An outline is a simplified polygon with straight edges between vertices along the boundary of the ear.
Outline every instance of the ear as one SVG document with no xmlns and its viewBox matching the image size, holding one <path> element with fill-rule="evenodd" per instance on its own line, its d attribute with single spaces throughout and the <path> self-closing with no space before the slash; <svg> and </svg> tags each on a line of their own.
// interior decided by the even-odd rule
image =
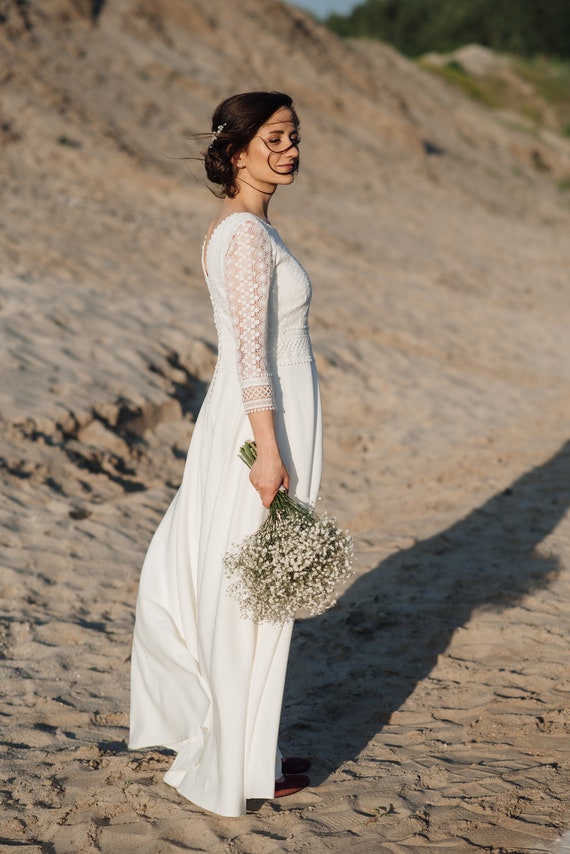
<svg viewBox="0 0 570 854">
<path fill-rule="evenodd" d="M 246 166 L 247 152 L 246 148 L 245 150 L 240 151 L 233 155 L 231 159 L 232 164 L 235 168 L 240 169 Z"/>
</svg>

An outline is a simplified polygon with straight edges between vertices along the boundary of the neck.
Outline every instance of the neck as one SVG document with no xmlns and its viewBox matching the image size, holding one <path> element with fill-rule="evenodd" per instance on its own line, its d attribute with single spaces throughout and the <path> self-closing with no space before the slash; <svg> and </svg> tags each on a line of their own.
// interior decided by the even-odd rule
<svg viewBox="0 0 570 854">
<path fill-rule="evenodd" d="M 250 212 L 263 219 L 268 219 L 268 209 L 269 203 L 276 189 L 275 185 L 266 185 L 267 188 L 256 186 L 247 179 L 238 175 L 239 192 L 234 201 L 239 209 Z"/>
</svg>

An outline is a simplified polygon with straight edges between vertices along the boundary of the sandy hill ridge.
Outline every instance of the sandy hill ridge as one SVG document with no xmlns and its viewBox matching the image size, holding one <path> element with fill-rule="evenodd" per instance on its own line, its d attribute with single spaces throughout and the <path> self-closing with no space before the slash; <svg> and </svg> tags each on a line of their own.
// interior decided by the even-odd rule
<svg viewBox="0 0 570 854">
<path fill-rule="evenodd" d="M 565 823 L 568 630 L 568 425 L 570 206 L 558 184 L 570 175 L 570 143 L 554 134 L 517 131 L 382 44 L 340 41 L 308 16 L 276 0 L 28 0 L 0 0 L 0 301 L 2 510 L 3 684 L 8 753 L 1 844 L 22 845 L 32 853 L 199 850 L 247 852 L 347 850 L 386 852 L 546 849 Z M 303 166 L 296 186 L 274 200 L 273 221 L 308 269 L 314 284 L 313 337 L 322 379 L 328 457 L 322 491 L 325 505 L 355 532 L 360 576 L 332 613 L 298 625 L 283 720 L 284 743 L 314 754 L 316 789 L 303 795 L 290 812 L 266 805 L 237 825 L 201 815 L 161 784 L 166 756 L 126 754 L 128 654 L 139 566 L 150 535 L 180 479 L 188 438 L 215 360 L 215 338 L 198 256 L 203 233 L 216 203 L 203 187 L 200 162 L 178 159 L 201 150 L 188 136 L 206 131 L 214 104 L 232 91 L 264 87 L 290 91 L 303 121 Z"/>
<path fill-rule="evenodd" d="M 481 389 L 497 369 L 496 347 L 501 348 L 499 373 L 542 385 L 541 362 L 559 376 L 559 354 L 566 349 L 561 321 L 566 311 L 568 203 L 555 182 L 570 171 L 570 144 L 551 135 L 542 139 L 506 128 L 489 113 L 450 90 L 387 47 L 370 43 L 344 44 L 302 12 L 272 0 L 185 2 L 181 0 L 88 2 L 5 3 L 1 31 L 3 66 L 1 108 L 4 227 L 0 233 L 3 273 L 30 282 L 73 282 L 63 301 L 66 310 L 80 312 L 86 288 L 93 288 L 99 301 L 112 288 L 115 302 L 157 287 L 175 295 L 192 294 L 192 320 L 197 334 L 212 344 L 212 329 L 199 266 L 198 244 L 214 203 L 203 188 L 200 163 L 177 158 L 200 153 L 185 137 L 207 129 L 212 106 L 230 90 L 270 86 L 292 91 L 302 116 L 305 147 L 302 176 L 294 192 L 280 197 L 276 213 L 287 237 L 316 278 L 315 334 L 322 337 L 321 355 L 341 365 L 355 349 L 348 372 L 367 373 L 363 365 L 400 351 L 424 372 L 424 363 L 472 367 Z M 47 391 L 40 364 L 31 387 L 22 382 L 18 364 L 11 362 L 19 379 L 9 387 L 3 406 L 6 418 L 45 414 L 72 404 Z M 395 417 L 407 421 L 390 389 L 388 364 L 363 421 L 373 424 L 394 406 Z M 113 380 L 104 364 L 94 385 L 110 383 L 102 398 L 116 397 L 116 385 L 147 393 L 148 378 L 133 380 L 126 365 L 124 378 L 116 360 Z M 90 382 L 69 385 L 75 411 L 95 404 Z M 512 324 L 509 311 L 525 318 Z M 537 340 L 539 356 L 526 344 Z M 72 374 L 81 359 L 67 363 Z M 128 350 L 140 336 L 138 325 Z"/>
</svg>

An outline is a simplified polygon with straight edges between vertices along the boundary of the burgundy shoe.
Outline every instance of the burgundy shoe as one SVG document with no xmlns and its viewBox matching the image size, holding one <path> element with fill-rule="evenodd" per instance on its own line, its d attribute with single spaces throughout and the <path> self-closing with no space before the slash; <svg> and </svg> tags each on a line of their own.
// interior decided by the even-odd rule
<svg viewBox="0 0 570 854">
<path fill-rule="evenodd" d="M 282 759 L 282 773 L 286 775 L 293 774 L 301 774 L 309 770 L 311 766 L 311 763 L 309 759 L 302 757 L 288 757 Z"/>
<path fill-rule="evenodd" d="M 287 775 L 284 780 L 275 782 L 275 790 L 274 797 L 276 798 L 285 797 L 299 792 L 310 784 L 310 780 L 308 776 L 300 774 Z"/>
</svg>

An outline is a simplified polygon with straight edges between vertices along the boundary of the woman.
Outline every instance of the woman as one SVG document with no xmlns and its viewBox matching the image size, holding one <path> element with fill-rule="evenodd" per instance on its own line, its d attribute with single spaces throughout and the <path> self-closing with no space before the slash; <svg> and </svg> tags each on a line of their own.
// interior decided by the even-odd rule
<svg viewBox="0 0 570 854">
<path fill-rule="evenodd" d="M 322 464 L 321 420 L 318 382 L 307 327 L 310 286 L 306 273 L 286 248 L 268 218 L 268 205 L 278 186 L 292 184 L 299 165 L 299 123 L 290 98 L 282 93 L 251 92 L 234 96 L 219 104 L 212 119 L 212 139 L 205 157 L 207 177 L 220 187 L 221 207 L 205 238 L 201 259 L 213 307 L 219 347 L 216 370 L 195 426 L 182 484 L 151 542 L 141 576 L 133 644 L 130 749 L 162 744 L 178 753 L 164 780 L 197 805 L 222 815 L 239 816 L 246 811 L 246 798 L 272 798 L 298 791 L 310 782 L 302 773 L 310 763 L 301 758 L 282 759 L 276 744 L 292 625 L 255 624 L 241 617 L 238 606 L 228 595 L 222 560 L 228 549 L 259 528 L 278 489 L 283 487 L 306 503 L 316 503 Z M 243 442 L 254 437 L 259 455 L 250 472 L 237 455 Z"/>
</svg>

